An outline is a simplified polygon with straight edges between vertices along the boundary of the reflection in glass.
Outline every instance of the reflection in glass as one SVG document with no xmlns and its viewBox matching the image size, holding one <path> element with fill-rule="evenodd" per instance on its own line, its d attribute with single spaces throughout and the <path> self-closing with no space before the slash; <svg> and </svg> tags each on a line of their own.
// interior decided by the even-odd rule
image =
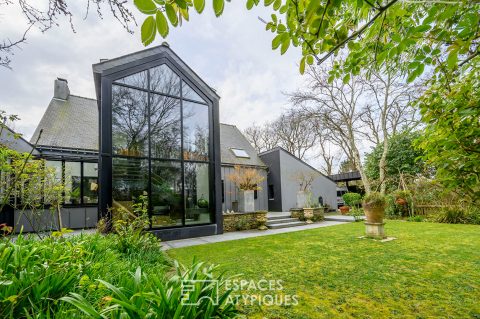
<svg viewBox="0 0 480 319">
<path fill-rule="evenodd" d="M 181 163 L 177 162 L 156 161 L 152 159 L 152 166 L 151 185 L 152 193 L 151 197 L 152 213 L 151 222 L 152 220 L 152 227 L 160 227 L 180 225 L 182 224 L 183 209 L 182 192 L 182 182 Z"/>
<path fill-rule="evenodd" d="M 169 158 L 180 159 L 181 151 L 181 127 L 180 100 L 155 94 L 151 94 L 150 129 L 151 147 L 151 156 L 155 158 Z"/>
<path fill-rule="evenodd" d="M 184 159 L 189 160 L 208 161 L 209 135 L 209 119 L 208 106 L 206 105 L 184 101 L 183 104 L 183 123 L 184 145 Z"/>
<path fill-rule="evenodd" d="M 114 154 L 129 156 L 144 156 L 148 154 L 148 94 L 142 91 L 114 85 L 112 87 L 112 136 L 113 150 Z"/>
<path fill-rule="evenodd" d="M 185 175 L 185 190 L 186 224 L 200 224 L 212 222 L 210 213 L 209 170 L 209 164 L 205 163 L 190 163 L 186 162 L 184 165 Z"/>
<path fill-rule="evenodd" d="M 65 204 L 81 204 L 81 162 L 65 162 Z"/>
<path fill-rule="evenodd" d="M 139 196 L 147 194 L 148 176 L 148 161 L 146 160 L 131 158 L 113 158 L 112 163 L 112 200 L 114 208 L 123 208 L 133 213 L 133 204 L 139 202 Z"/>
<path fill-rule="evenodd" d="M 164 64 L 151 69 L 150 70 L 150 90 L 161 93 L 168 94 L 168 95 L 180 97 L 180 80 L 179 76 L 172 71 L 167 65 Z"/>
<path fill-rule="evenodd" d="M 49 173 L 53 174 L 53 179 L 50 184 L 50 179 L 45 180 L 44 186 L 43 186 L 45 189 L 50 188 L 55 185 L 59 185 L 62 184 L 62 171 L 63 173 L 62 161 L 55 161 L 47 160 L 49 161 L 45 161 L 45 166 L 47 170 Z M 51 204 L 49 196 L 45 196 L 44 199 L 44 203 L 47 204 Z M 52 175 L 48 175 L 46 176 L 50 176 Z"/>
<path fill-rule="evenodd" d="M 204 103 L 206 103 L 188 84 L 184 82 L 182 82 L 182 97 L 188 99 Z"/>
<path fill-rule="evenodd" d="M 114 81 L 116 82 L 132 86 L 139 88 L 148 89 L 148 76 L 147 71 L 143 71 L 120 79 Z"/>
<path fill-rule="evenodd" d="M 98 203 L 98 163 L 89 163 L 85 162 L 83 165 L 83 204 L 94 204 Z"/>
</svg>

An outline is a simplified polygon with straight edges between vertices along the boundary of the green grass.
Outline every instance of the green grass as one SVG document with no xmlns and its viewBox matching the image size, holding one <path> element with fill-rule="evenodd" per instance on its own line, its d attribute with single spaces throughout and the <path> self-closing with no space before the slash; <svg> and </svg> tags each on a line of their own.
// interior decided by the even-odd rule
<svg viewBox="0 0 480 319">
<path fill-rule="evenodd" d="M 364 230 L 363 223 L 354 223 L 318 229 L 169 250 L 169 255 L 188 265 L 194 257 L 200 260 L 221 265 L 220 270 L 226 270 L 229 275 L 241 273 L 241 279 L 252 280 L 266 279 L 283 280 L 284 289 L 280 293 L 298 295 L 299 304 L 295 306 L 242 306 L 248 318 L 446 318 L 480 318 L 480 226 L 390 221 L 386 225 L 386 233 L 399 239 L 384 243 L 357 238 Z M 259 294 L 258 290 L 246 293 Z"/>
</svg>

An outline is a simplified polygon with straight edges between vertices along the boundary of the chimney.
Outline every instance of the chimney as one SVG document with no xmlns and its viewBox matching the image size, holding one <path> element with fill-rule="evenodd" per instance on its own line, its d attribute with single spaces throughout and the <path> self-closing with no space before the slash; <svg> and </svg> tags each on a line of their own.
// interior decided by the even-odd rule
<svg viewBox="0 0 480 319">
<path fill-rule="evenodd" d="M 54 83 L 54 98 L 65 100 L 67 100 L 67 99 L 70 94 L 70 93 L 67 80 L 62 78 L 57 78 Z"/>
</svg>

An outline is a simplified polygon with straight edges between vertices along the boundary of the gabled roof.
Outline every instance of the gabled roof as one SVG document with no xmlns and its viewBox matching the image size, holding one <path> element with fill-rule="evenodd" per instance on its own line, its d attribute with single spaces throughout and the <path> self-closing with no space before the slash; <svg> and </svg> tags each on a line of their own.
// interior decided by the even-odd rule
<svg viewBox="0 0 480 319">
<path fill-rule="evenodd" d="M 292 157 L 296 160 L 325 177 L 333 182 L 335 181 L 330 177 L 324 174 L 317 169 L 312 166 L 299 158 L 293 154 L 282 147 L 281 146 L 277 146 L 272 149 L 262 152 L 259 155 L 260 158 L 264 155 L 271 153 L 278 152 L 283 152 Z"/>
<path fill-rule="evenodd" d="M 73 95 L 69 95 L 67 100 L 52 98 L 50 103 L 31 139 L 31 143 L 35 143 L 38 137 L 40 130 L 43 129 L 41 137 L 38 142 L 38 146 L 46 146 L 62 148 L 66 148 L 90 150 L 98 150 L 99 145 L 98 140 L 99 135 L 98 120 L 98 110 L 96 100 L 88 98 Z"/>
<path fill-rule="evenodd" d="M 100 79 L 102 75 L 106 75 L 114 73 L 142 64 L 165 58 L 169 59 L 180 67 L 180 71 L 185 73 L 185 75 L 195 81 L 195 84 L 206 94 L 217 100 L 220 98 L 216 91 L 212 88 L 200 77 L 171 49 L 166 42 L 161 45 L 115 58 L 106 60 L 92 65 L 94 75 L 95 85 L 98 101 L 100 98 Z"/>
<path fill-rule="evenodd" d="M 255 166 L 266 167 L 266 164 L 262 161 L 254 147 L 250 143 L 247 139 L 235 125 L 224 124 L 220 123 L 220 138 L 221 160 L 222 164 L 240 165 Z M 245 150 L 250 157 L 248 158 L 238 157 L 233 153 L 232 148 L 237 149 L 241 149 Z"/>
</svg>

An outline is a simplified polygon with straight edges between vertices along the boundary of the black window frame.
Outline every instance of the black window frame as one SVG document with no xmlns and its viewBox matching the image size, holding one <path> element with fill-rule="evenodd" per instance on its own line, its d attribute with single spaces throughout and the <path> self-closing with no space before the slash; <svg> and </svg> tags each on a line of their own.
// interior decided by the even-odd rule
<svg viewBox="0 0 480 319">
<path fill-rule="evenodd" d="M 141 64 L 103 76 L 101 81 L 102 91 L 102 104 L 100 118 L 100 136 L 102 143 L 100 154 L 101 179 L 99 184 L 107 186 L 101 188 L 99 211 L 100 217 L 111 216 L 107 208 L 112 206 L 112 183 L 108 179 L 112 174 L 112 158 L 117 157 L 131 158 L 131 156 L 118 155 L 113 153 L 112 128 L 112 89 L 113 85 L 125 87 L 141 91 L 148 92 L 148 108 L 150 112 L 151 94 L 180 99 L 181 121 L 181 159 L 151 157 L 150 128 L 148 141 L 149 147 L 147 156 L 133 158 L 148 160 L 149 179 L 148 183 L 149 203 L 149 216 L 152 216 L 151 191 L 151 160 L 159 161 L 180 162 L 182 169 L 182 196 L 185 201 L 185 171 L 184 162 L 209 164 L 209 204 L 210 222 L 190 225 L 185 223 L 186 209 L 185 204 L 182 213 L 182 225 L 153 228 L 151 222 L 149 230 L 157 230 L 173 228 L 219 224 L 218 218 L 216 177 L 218 156 L 219 150 L 215 150 L 216 143 L 219 139 L 219 130 L 214 130 L 214 120 L 218 121 L 218 100 L 213 100 L 204 94 L 191 79 L 179 71 L 179 67 L 166 58 L 161 58 L 149 63 Z M 183 101 L 208 106 L 208 125 L 209 131 L 208 160 L 184 160 L 183 123 Z M 121 78 L 153 68 L 163 64 L 167 65 L 180 79 L 180 97 L 148 89 L 141 88 L 118 82 Z M 194 100 L 182 97 L 183 82 L 191 88 L 205 101 L 204 103 Z M 149 81 L 151 72 L 147 72 Z"/>
</svg>

